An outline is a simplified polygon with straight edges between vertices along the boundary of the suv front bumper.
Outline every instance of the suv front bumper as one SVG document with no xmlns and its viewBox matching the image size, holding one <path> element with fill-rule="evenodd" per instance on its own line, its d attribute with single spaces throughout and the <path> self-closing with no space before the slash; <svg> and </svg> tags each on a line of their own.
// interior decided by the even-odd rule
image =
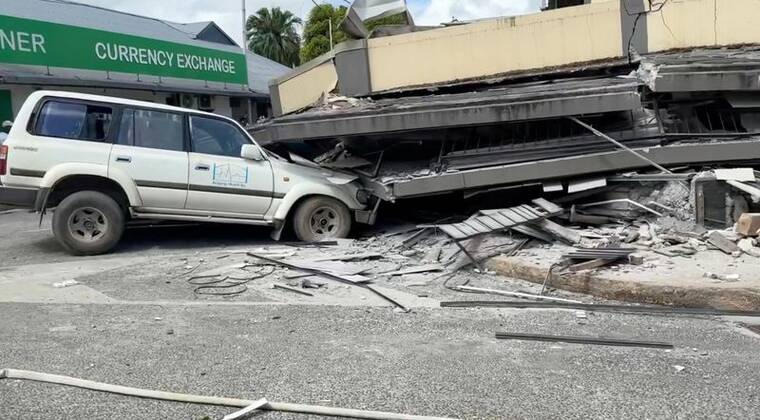
<svg viewBox="0 0 760 420">
<path fill-rule="evenodd" d="M 38 189 L 13 188 L 0 185 L 0 204 L 20 208 L 34 208 L 38 193 Z"/>
</svg>

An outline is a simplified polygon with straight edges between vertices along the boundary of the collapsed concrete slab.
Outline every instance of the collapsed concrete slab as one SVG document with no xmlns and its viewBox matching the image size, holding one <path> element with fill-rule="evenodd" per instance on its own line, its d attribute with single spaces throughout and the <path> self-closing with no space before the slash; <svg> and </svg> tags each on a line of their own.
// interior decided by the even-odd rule
<svg viewBox="0 0 760 420">
<path fill-rule="evenodd" d="M 760 2 L 753 0 L 698 0 L 651 2 L 643 0 L 597 0 L 584 5 L 553 10 L 522 16 L 491 19 L 464 24 L 351 41 L 337 46 L 334 52 L 307 64 L 271 84 L 274 112 L 278 116 L 297 111 L 318 100 L 323 93 L 335 90 L 346 96 L 365 96 L 391 92 L 402 92 L 436 87 L 555 72 L 574 67 L 594 65 L 605 67 L 628 61 L 642 55 L 701 47 L 716 47 L 759 43 L 760 39 L 754 18 L 760 11 Z M 305 89 L 292 89 L 300 85 Z"/>
</svg>

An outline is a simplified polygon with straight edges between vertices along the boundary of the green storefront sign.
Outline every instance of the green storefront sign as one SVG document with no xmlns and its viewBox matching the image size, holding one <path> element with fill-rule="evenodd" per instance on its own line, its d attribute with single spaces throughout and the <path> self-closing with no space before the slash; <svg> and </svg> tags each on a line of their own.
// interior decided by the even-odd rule
<svg viewBox="0 0 760 420">
<path fill-rule="evenodd" d="M 119 72 L 248 85 L 245 55 L 234 53 L 153 39 L 73 26 L 0 15 L 0 62 L 5 63 Z"/>
</svg>

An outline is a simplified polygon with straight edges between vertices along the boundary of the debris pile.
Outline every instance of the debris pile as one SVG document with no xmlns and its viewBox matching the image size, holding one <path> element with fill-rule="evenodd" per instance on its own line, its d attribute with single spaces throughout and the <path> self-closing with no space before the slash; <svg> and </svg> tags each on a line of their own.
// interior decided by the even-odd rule
<svg viewBox="0 0 760 420">
<path fill-rule="evenodd" d="M 584 182 L 593 187 L 558 197 L 549 193 L 551 200 L 541 198 L 510 207 L 480 210 L 469 216 L 443 213 L 446 217 L 427 223 L 399 223 L 369 228 L 358 239 L 311 243 L 280 243 L 276 246 L 227 252 L 215 259 L 227 265 L 204 270 L 185 261 L 185 276 L 197 296 L 209 295 L 229 298 L 245 294 L 250 288 L 269 299 L 329 302 L 339 304 L 373 299 L 407 313 L 419 298 L 428 298 L 432 294 L 444 299 L 464 292 L 559 303 L 582 303 L 573 296 L 555 294 L 552 281 L 561 275 L 607 269 L 621 273 L 647 273 L 682 259 L 693 260 L 697 266 L 722 254 L 736 263 L 705 267 L 702 278 L 706 282 L 737 282 L 747 275 L 733 270 L 740 260 L 760 258 L 760 213 L 727 214 L 723 200 L 724 220 L 712 219 L 710 223 L 698 224 L 698 215 L 713 212 L 712 196 L 697 194 L 695 187 L 711 188 L 709 182 L 727 185 L 727 181 L 715 179 L 717 171 L 706 173 L 689 172 L 667 176 L 660 174 L 626 174 L 607 177 L 603 182 Z M 543 262 L 553 262 L 544 280 L 536 289 L 516 288 L 506 291 L 507 282 L 490 269 L 486 261 L 494 257 L 532 256 Z M 733 188 L 728 194 L 735 201 L 747 194 Z M 496 279 L 495 283 L 486 284 L 483 279 Z"/>
</svg>

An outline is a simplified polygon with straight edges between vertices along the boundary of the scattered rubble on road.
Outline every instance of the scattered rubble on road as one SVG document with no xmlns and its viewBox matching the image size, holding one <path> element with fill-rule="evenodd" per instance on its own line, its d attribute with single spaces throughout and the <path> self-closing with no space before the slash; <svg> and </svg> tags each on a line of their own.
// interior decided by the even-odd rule
<svg viewBox="0 0 760 420">
<path fill-rule="evenodd" d="M 244 294 L 251 285 L 263 293 L 268 289 L 280 290 L 271 298 L 303 301 L 328 297 L 340 290 L 348 291 L 364 289 L 403 311 L 409 311 L 409 305 L 388 294 L 387 290 L 403 291 L 404 296 L 451 298 L 451 294 L 441 294 L 446 290 L 460 296 L 470 293 L 543 301 L 582 303 L 553 289 L 553 280 L 564 274 L 606 270 L 622 274 L 643 275 L 662 267 L 673 267 L 694 260 L 700 265 L 725 255 L 734 260 L 718 271 L 705 269 L 699 280 L 705 284 L 738 282 L 744 280 L 740 267 L 756 265 L 760 256 L 760 247 L 752 229 L 757 222 L 756 213 L 734 214 L 723 209 L 727 219 L 698 224 L 697 213 L 712 214 L 714 205 L 708 197 L 698 197 L 694 189 L 703 173 L 690 172 L 679 180 L 649 180 L 652 174 L 619 174 L 608 178 L 627 178 L 623 183 L 611 182 L 582 192 L 500 209 L 484 209 L 470 216 L 448 216 L 440 222 L 382 226 L 364 232 L 356 239 L 303 245 L 287 243 L 247 250 L 231 250 L 202 262 L 183 260 L 183 274 L 197 295 L 209 295 L 229 298 Z M 511 255 L 533 256 L 544 261 L 549 257 L 553 263 L 541 288 L 517 287 L 508 291 L 506 280 L 497 276 L 482 263 L 491 257 Z M 483 278 L 495 278 L 495 283 L 472 285 Z M 355 299 L 366 300 L 369 295 L 359 294 Z M 745 193 L 733 191 L 735 199 Z"/>
</svg>

